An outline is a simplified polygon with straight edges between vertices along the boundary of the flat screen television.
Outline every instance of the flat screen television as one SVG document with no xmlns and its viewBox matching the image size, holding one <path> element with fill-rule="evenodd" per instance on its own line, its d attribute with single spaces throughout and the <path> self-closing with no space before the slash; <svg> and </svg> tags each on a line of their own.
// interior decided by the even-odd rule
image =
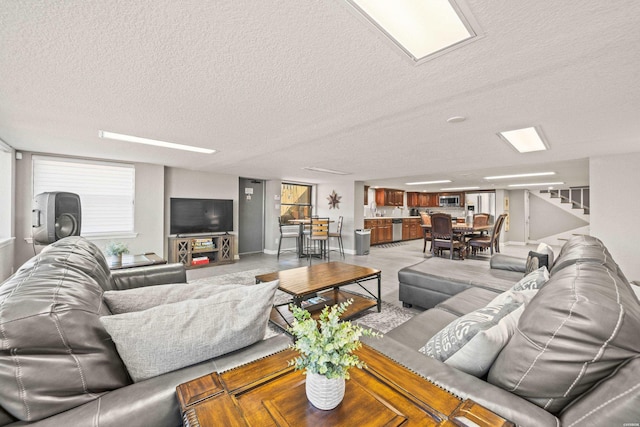
<svg viewBox="0 0 640 427">
<path fill-rule="evenodd" d="M 233 231 L 233 200 L 218 199 L 170 198 L 170 234 L 187 234 L 228 232 Z"/>
</svg>

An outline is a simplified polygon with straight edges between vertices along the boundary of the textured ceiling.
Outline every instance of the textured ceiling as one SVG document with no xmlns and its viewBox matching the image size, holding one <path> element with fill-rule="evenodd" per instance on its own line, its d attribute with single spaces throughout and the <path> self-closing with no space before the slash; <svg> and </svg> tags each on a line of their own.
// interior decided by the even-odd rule
<svg viewBox="0 0 640 427">
<path fill-rule="evenodd" d="M 316 182 L 359 181 L 400 186 L 401 182 L 451 177 L 456 185 L 470 185 L 486 174 L 554 169 L 570 185 L 588 184 L 588 156 L 640 151 L 640 3 L 636 0 L 495 1 L 467 0 L 468 5 L 480 27 L 480 37 L 464 46 L 417 66 L 341 0 L 301 1 L 92 0 L 4 1 L 0 10 L 0 139 L 21 150 L 144 162 L 258 178 Z M 518 154 L 495 135 L 498 131 L 533 125 L 541 126 L 551 148 L 545 153 Z M 214 155 L 205 155 L 99 139 L 98 129 L 220 150 Z M 351 172 L 342 177 L 301 170 L 307 165 Z M 446 119 L 457 114 L 468 119 L 459 124 L 447 124 Z"/>
</svg>

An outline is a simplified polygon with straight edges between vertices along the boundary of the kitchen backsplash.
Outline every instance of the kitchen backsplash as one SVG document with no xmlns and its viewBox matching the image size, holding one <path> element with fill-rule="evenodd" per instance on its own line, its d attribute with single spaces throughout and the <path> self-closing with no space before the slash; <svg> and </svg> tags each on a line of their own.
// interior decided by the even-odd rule
<svg viewBox="0 0 640 427">
<path fill-rule="evenodd" d="M 406 217 L 410 216 L 411 208 L 377 207 L 374 211 L 368 206 L 364 206 L 364 214 L 365 218 L 369 218 L 377 216 L 388 217 Z M 433 208 L 416 208 L 421 212 L 433 213 L 440 212 L 448 213 L 453 217 L 465 217 L 465 212 L 464 208 L 458 207 L 435 207 Z"/>
</svg>

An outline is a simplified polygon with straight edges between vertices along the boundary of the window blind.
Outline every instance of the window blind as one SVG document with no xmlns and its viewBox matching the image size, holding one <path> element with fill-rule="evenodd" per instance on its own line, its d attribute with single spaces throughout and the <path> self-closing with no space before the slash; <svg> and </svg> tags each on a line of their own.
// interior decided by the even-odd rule
<svg viewBox="0 0 640 427">
<path fill-rule="evenodd" d="M 45 192 L 61 191 L 75 193 L 80 196 L 82 217 L 81 236 L 93 236 L 127 234 L 134 232 L 135 180 L 135 169 L 134 165 L 73 159 L 39 156 L 33 156 L 33 196 Z"/>
</svg>

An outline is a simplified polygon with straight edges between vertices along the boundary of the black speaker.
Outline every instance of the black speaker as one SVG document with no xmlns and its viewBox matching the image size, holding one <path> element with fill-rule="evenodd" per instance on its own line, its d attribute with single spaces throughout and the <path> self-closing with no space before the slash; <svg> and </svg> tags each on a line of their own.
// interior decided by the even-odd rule
<svg viewBox="0 0 640 427">
<path fill-rule="evenodd" d="M 32 224 L 33 227 L 32 234 L 33 241 L 38 244 L 49 244 L 68 236 L 79 236 L 81 229 L 81 205 L 80 198 L 77 194 L 65 192 L 46 192 L 35 196 L 32 213 L 33 217 Z"/>
</svg>

